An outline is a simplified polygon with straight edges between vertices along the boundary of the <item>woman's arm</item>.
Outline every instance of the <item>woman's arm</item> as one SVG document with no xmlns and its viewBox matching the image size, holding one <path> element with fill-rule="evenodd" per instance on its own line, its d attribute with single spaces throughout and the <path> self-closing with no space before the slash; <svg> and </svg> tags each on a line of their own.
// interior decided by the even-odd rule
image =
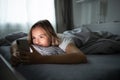
<svg viewBox="0 0 120 80">
<path fill-rule="evenodd" d="M 20 62 L 19 54 L 16 42 L 15 40 L 11 45 L 10 48 L 11 58 L 11 62 L 10 63 L 14 66 L 16 66 L 21 63 Z"/>
<path fill-rule="evenodd" d="M 75 58 L 79 60 L 77 61 L 86 62 L 87 62 L 87 58 L 83 52 L 78 48 L 77 48 L 75 44 L 71 43 L 70 42 L 66 48 L 65 52 L 67 53 L 65 54 L 73 54 L 75 56 L 73 57 L 77 57 Z M 78 57 L 79 57 L 79 58 L 78 59 Z"/>
<path fill-rule="evenodd" d="M 37 64 L 41 64 L 39 63 L 45 64 L 43 63 L 52 64 L 73 64 L 82 63 L 86 63 L 87 61 L 86 57 L 75 45 L 71 43 L 71 44 L 68 45 L 66 49 L 66 54 L 57 55 L 43 56 L 38 53 L 34 50 L 33 53 L 30 53 L 26 54 L 26 53 L 23 55 L 21 55 L 21 59 L 22 63 Z"/>
</svg>

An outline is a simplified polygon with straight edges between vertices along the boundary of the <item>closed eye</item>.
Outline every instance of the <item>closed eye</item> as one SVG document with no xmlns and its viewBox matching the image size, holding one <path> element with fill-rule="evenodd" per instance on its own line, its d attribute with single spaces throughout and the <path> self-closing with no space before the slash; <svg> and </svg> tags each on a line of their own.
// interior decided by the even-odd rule
<svg viewBox="0 0 120 80">
<path fill-rule="evenodd" d="M 43 36 L 39 36 L 41 38 L 45 38 Z"/>
<path fill-rule="evenodd" d="M 40 36 L 39 34 L 39 38 L 45 38 L 47 36 L 45 34 L 41 34 Z"/>
</svg>

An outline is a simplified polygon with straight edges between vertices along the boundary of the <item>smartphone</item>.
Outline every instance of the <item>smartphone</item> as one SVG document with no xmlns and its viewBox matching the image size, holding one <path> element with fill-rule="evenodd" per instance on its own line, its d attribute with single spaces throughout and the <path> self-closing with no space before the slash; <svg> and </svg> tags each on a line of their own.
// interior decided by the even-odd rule
<svg viewBox="0 0 120 80">
<path fill-rule="evenodd" d="M 24 39 L 19 39 L 15 42 L 17 42 L 18 49 L 20 53 L 27 52 L 29 53 L 30 52 L 30 48 L 29 45 L 28 40 Z"/>
</svg>

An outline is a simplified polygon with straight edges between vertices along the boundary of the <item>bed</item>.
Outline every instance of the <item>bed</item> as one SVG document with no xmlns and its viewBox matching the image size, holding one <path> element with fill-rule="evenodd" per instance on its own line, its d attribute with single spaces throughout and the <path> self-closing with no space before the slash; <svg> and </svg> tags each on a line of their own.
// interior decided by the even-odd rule
<svg viewBox="0 0 120 80">
<path fill-rule="evenodd" d="M 3 68 L 6 70 L 4 71 L 0 71 L 0 75 L 11 77 L 11 76 L 7 76 L 6 74 L 10 73 L 7 68 L 13 68 L 12 69 L 12 70 L 10 69 L 13 74 L 12 77 L 15 77 L 15 79 L 13 78 L 9 80 L 120 80 L 120 37 L 119 35 L 115 35 L 108 32 L 103 31 L 97 32 L 92 32 L 88 29 L 83 27 L 84 28 L 76 28 L 72 30 L 66 31 L 62 34 L 68 35 L 73 38 L 76 42 L 76 45 L 86 54 L 88 61 L 88 63 L 82 64 L 40 64 L 24 65 L 20 65 L 16 67 L 13 67 L 11 66 L 10 61 L 10 46 L 13 41 L 19 38 L 21 38 L 27 36 L 27 34 L 22 32 L 13 33 L 8 35 L 3 38 L 0 39 L 0 54 L 2 57 L 1 63 L 0 64 L 0 68 Z M 0 77 L 3 79 L 0 79 L 1 80 L 6 80 L 10 78 Z M 16 72 L 20 74 L 17 75 L 21 75 L 19 77 L 15 75 L 14 75 Z M 3 66 L 3 63 L 8 66 L 8 65 L 12 67 L 8 67 Z M 96 40 L 97 38 L 97 41 L 96 42 L 92 40 Z M 80 34 L 86 34 L 84 35 L 78 35 Z M 91 35 L 92 33 L 92 37 L 88 37 Z M 81 46 L 81 45 L 85 45 L 86 46 Z M 3 59 L 4 57 L 4 61 Z M 7 61 L 7 65 L 6 63 Z M 88 34 L 89 33 L 91 34 Z M 87 41 L 88 40 L 90 41 Z M 1 70 L 3 69 L 0 69 Z"/>
</svg>

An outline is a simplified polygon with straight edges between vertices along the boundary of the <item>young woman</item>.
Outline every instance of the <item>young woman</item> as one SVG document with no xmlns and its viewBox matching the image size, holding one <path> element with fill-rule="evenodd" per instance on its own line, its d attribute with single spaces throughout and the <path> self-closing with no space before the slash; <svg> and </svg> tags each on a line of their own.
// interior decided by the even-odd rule
<svg viewBox="0 0 120 80">
<path fill-rule="evenodd" d="M 70 64 L 79 63 L 83 63 L 87 62 L 87 61 L 86 57 L 82 51 L 76 47 L 72 39 L 73 38 L 58 35 L 56 34 L 51 24 L 48 20 L 43 20 L 36 22 L 31 28 L 30 33 L 29 31 L 29 36 L 28 40 L 31 46 L 30 45 L 31 49 L 31 53 L 25 52 L 23 50 L 22 56 L 20 53 L 18 56 L 18 50 L 16 50 L 17 48 L 15 49 L 14 45 L 12 45 L 11 50 L 12 55 L 11 59 L 13 64 L 19 63 L 23 63 L 25 64 L 30 63 L 28 64 L 33 64 L 48 63 L 46 64 L 53 63 L 69 64 L 72 63 Z M 45 51 L 41 52 L 40 47 L 45 47 L 43 48 L 51 47 L 51 46 L 60 48 L 60 49 L 64 51 L 60 51 L 63 52 L 58 54 L 59 55 L 49 55 L 49 53 L 45 55 L 44 56 L 45 52 L 43 52 Z M 23 54 L 24 53 L 26 54 Z"/>
</svg>

